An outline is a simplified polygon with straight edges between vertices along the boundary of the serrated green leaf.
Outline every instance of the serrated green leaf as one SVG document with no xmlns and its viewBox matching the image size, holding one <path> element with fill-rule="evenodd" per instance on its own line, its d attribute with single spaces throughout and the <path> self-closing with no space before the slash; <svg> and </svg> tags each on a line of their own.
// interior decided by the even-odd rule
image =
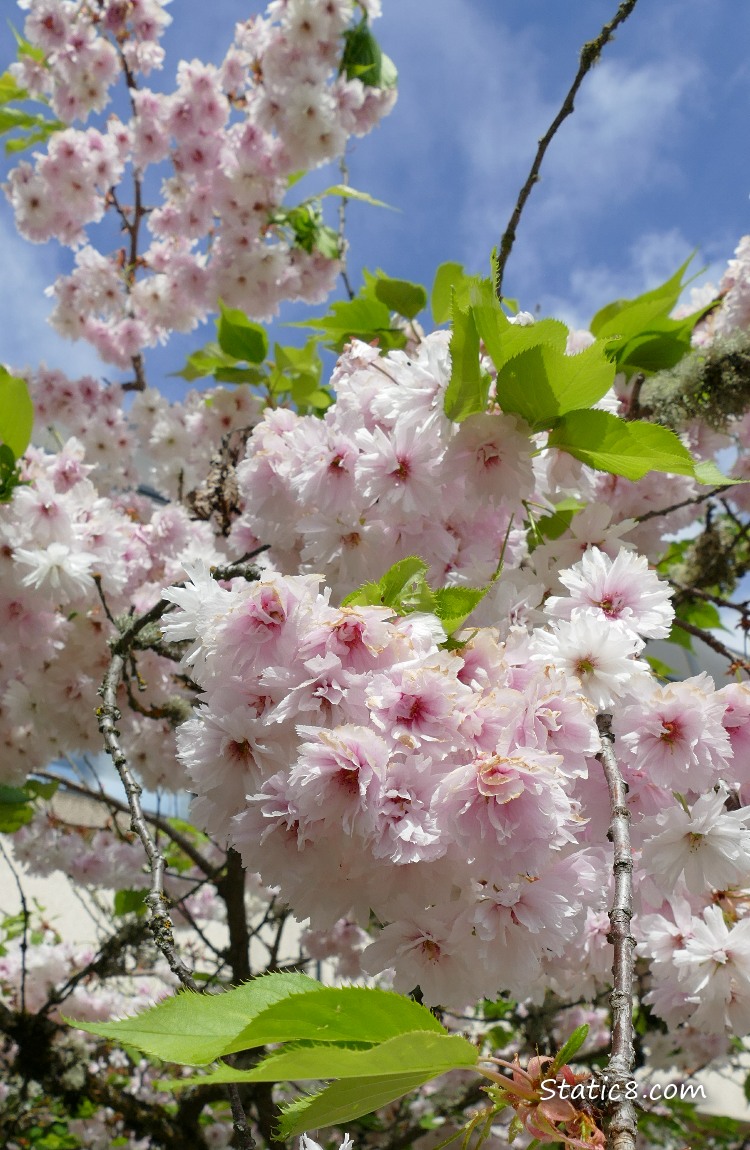
<svg viewBox="0 0 750 1150">
<path fill-rule="evenodd" d="M 684 289 L 683 276 L 692 256 L 665 283 L 633 299 L 615 301 L 599 311 L 592 321 L 591 330 L 597 337 L 609 340 L 612 357 L 620 369 L 652 373 L 675 366 L 691 349 L 691 335 L 696 323 L 715 306 L 715 301 L 686 317 L 674 320 L 670 315 Z"/>
<path fill-rule="evenodd" d="M 452 301 L 452 289 L 458 288 L 461 283 L 467 282 L 470 278 L 466 276 L 462 265 L 454 262 L 447 262 L 440 265 L 436 271 L 432 287 L 430 299 L 431 309 L 435 325 L 440 325 L 446 322 L 451 318 Z"/>
<path fill-rule="evenodd" d="M 224 1064 L 200 1077 L 176 1079 L 169 1082 L 169 1088 L 178 1089 L 187 1086 L 234 1082 L 318 1081 L 328 1079 L 362 1079 L 387 1078 L 406 1073 L 434 1077 L 449 1070 L 474 1066 L 478 1058 L 477 1050 L 468 1040 L 459 1035 L 437 1034 L 431 1031 L 413 1031 L 399 1034 L 367 1049 L 357 1049 L 333 1044 L 298 1046 L 269 1054 L 251 1069 L 245 1070 Z"/>
<path fill-rule="evenodd" d="M 735 485 L 741 483 L 747 483 L 748 479 L 733 479 L 726 476 L 721 472 L 714 461 L 696 462 L 694 469 L 694 478 L 703 485 L 714 486 Z"/>
<path fill-rule="evenodd" d="M 273 1003 L 288 996 L 311 993 L 321 988 L 321 984 L 303 974 L 286 973 L 263 976 L 218 995 L 204 995 L 182 990 L 171 998 L 144 1012 L 118 1022 L 94 1023 L 65 1019 L 69 1024 L 87 1032 L 133 1046 L 150 1056 L 180 1064 L 200 1066 L 208 1064 L 218 1058 L 254 1017 Z"/>
<path fill-rule="evenodd" d="M 451 375 L 444 399 L 444 410 L 447 417 L 454 422 L 460 423 L 469 416 L 486 410 L 489 391 L 490 378 L 482 373 L 479 358 L 479 336 L 471 308 L 463 308 L 458 305 L 456 287 L 451 289 L 452 303 L 452 332 L 450 340 Z"/>
<path fill-rule="evenodd" d="M 651 313 L 652 317 L 660 315 L 668 316 L 676 304 L 686 285 L 683 281 L 683 275 L 696 253 L 692 253 L 688 258 L 666 282 L 632 299 L 619 299 L 603 307 L 592 319 L 589 329 L 597 337 L 617 332 L 617 318 L 624 312 L 645 305 L 657 304 Z M 627 322 L 623 316 L 623 322 Z"/>
<path fill-rule="evenodd" d="M 500 306 L 494 291 L 494 285 L 488 280 L 475 280 L 470 287 L 471 306 L 478 332 L 498 372 L 502 369 L 505 364 L 523 352 L 535 347 L 546 346 L 555 349 L 564 356 L 569 332 L 567 326 L 560 321 L 549 318 L 527 325 L 511 323 Z"/>
<path fill-rule="evenodd" d="M 426 563 L 418 557 L 410 556 L 394 564 L 377 583 L 368 582 L 344 598 L 341 606 L 353 606 L 374 605 L 392 607 L 397 614 L 405 614 L 418 610 L 423 611 L 434 611 L 435 595 L 425 581 Z"/>
<path fill-rule="evenodd" d="M 542 343 L 524 350 L 505 362 L 498 372 L 496 386 L 497 399 L 503 411 L 519 415 L 529 423 L 533 430 L 541 430 L 555 424 L 562 415 L 588 407 L 603 397 L 613 384 L 616 366 L 607 359 L 602 344 L 595 344 L 574 356 L 569 356 L 555 347 Z"/>
<path fill-rule="evenodd" d="M 342 600 L 342 607 L 367 606 L 382 606 L 382 594 L 380 586 L 376 583 L 371 581 L 362 585 L 354 591 L 345 596 Z"/>
<path fill-rule="evenodd" d="M 568 412 L 549 434 L 548 444 L 572 455 L 595 469 L 622 476 L 631 480 L 638 480 L 651 471 L 690 475 L 694 473 L 694 460 L 674 432 L 664 427 L 640 421 L 627 422 L 610 413 L 598 410 Z"/>
<path fill-rule="evenodd" d="M 381 592 L 384 604 L 389 606 L 394 605 L 412 588 L 415 582 L 423 578 L 428 566 L 419 556 L 410 556 L 392 565 L 378 582 Z"/>
<path fill-rule="evenodd" d="M 253 322 L 239 309 L 226 308 L 220 301 L 220 317 L 218 323 L 218 342 L 222 351 L 238 360 L 256 364 L 262 363 L 266 358 L 268 350 L 268 342 L 266 332 L 262 326 Z"/>
<path fill-rule="evenodd" d="M 282 1108 L 279 1123 L 279 1135 L 281 1139 L 295 1137 L 307 1131 L 345 1123 L 375 1111 L 402 1097 L 429 1080 L 432 1075 L 416 1074 L 400 1074 L 387 1078 L 374 1078 L 337 1081 L 318 1093 L 306 1096 Z"/>
<path fill-rule="evenodd" d="M 406 334 L 390 327 L 390 310 L 378 299 L 361 295 L 350 301 L 335 301 L 331 306 L 327 315 L 303 321 L 298 321 L 288 326 L 307 327 L 321 331 L 327 335 L 327 346 L 341 352 L 345 344 L 355 338 L 367 343 L 378 342 L 383 350 L 405 346 Z"/>
<path fill-rule="evenodd" d="M 405 1032 L 418 1030 L 446 1034 L 445 1029 L 428 1009 L 404 996 L 380 988 L 350 987 L 321 987 L 314 993 L 306 994 L 303 1002 L 297 998 L 282 1000 L 268 1007 L 240 1032 L 223 1054 L 269 1044 L 291 1041 L 380 1043 Z"/>
<path fill-rule="evenodd" d="M 561 1068 L 569 1062 L 583 1045 L 589 1033 L 589 1024 L 582 1024 L 573 1031 L 555 1057 L 549 1071 L 550 1076 L 553 1077 L 559 1072 Z"/>
<path fill-rule="evenodd" d="M 9 447 L 17 459 L 23 455 L 31 439 L 34 415 L 33 406 L 25 380 L 13 376 L 4 368 L 0 367 L 0 440 Z"/>
<path fill-rule="evenodd" d="M 459 586 L 452 586 L 434 590 L 435 601 L 434 612 L 440 620 L 447 635 L 451 634 L 461 628 L 468 617 L 485 596 L 488 588 L 478 589 Z"/>
</svg>

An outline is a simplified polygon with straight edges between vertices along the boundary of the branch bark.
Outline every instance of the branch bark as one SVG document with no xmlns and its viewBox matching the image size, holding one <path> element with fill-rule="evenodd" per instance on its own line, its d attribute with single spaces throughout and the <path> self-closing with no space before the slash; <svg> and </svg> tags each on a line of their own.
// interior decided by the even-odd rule
<svg viewBox="0 0 750 1150">
<path fill-rule="evenodd" d="M 610 796 L 611 821 L 608 835 L 614 846 L 614 899 L 609 915 L 611 927 L 609 939 L 614 948 L 613 969 L 613 988 L 610 997 L 612 1024 L 612 1045 L 610 1058 L 603 1076 L 608 1095 L 614 1085 L 618 1096 L 609 1103 L 607 1129 L 609 1150 L 636 1150 L 637 1116 L 632 1102 L 625 1097 L 627 1083 L 631 1080 L 635 1058 L 632 1016 L 635 941 L 630 932 L 632 913 L 632 876 L 633 868 L 630 838 L 630 814 L 626 804 L 627 787 L 618 766 L 614 750 L 614 736 L 611 729 L 612 715 L 599 713 L 597 719 L 601 748 L 597 757 L 603 768 Z"/>
</svg>

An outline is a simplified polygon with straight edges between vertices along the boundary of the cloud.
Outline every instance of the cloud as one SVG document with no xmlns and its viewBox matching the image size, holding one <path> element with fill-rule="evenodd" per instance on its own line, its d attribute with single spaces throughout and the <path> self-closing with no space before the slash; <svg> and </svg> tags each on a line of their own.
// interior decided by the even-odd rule
<svg viewBox="0 0 750 1150">
<path fill-rule="evenodd" d="M 561 294 L 546 294 L 540 302 L 543 314 L 553 314 L 574 328 L 585 328 L 595 313 L 610 301 L 621 298 L 632 298 L 666 281 L 691 254 L 694 249 L 678 228 L 662 231 L 650 231 L 640 234 L 630 246 L 625 259 L 618 265 L 603 262 L 578 265 L 572 270 Z M 701 260 L 696 258 L 686 274 L 689 280 L 691 274 L 700 273 L 690 287 L 700 286 L 707 282 L 718 283 L 726 266 L 726 261 L 714 261 L 701 271 Z"/>
<path fill-rule="evenodd" d="M 101 375 L 102 365 L 93 349 L 82 343 L 74 344 L 64 340 L 49 326 L 47 319 L 52 307 L 51 302 L 45 295 L 45 290 L 59 273 L 52 245 L 33 246 L 19 236 L 7 214 L 0 217 L 0 248 L 3 252 L 4 273 L 0 280 L 0 311 L 3 321 L 0 331 L 0 362 L 18 370 L 45 362 L 47 366 L 59 368 L 72 377 L 88 374 Z"/>
<path fill-rule="evenodd" d="M 661 185 L 680 186 L 686 178 L 674 158 L 674 146 L 683 139 L 686 122 L 686 93 L 695 84 L 698 68 L 687 60 L 662 59 L 633 68 L 618 61 L 604 61 L 586 80 L 572 116 L 564 122 L 545 159 L 538 188 L 534 188 L 523 219 L 519 242 L 513 256 L 513 279 L 522 289 L 539 282 L 551 260 L 578 259 L 581 247 L 591 250 L 593 229 L 610 225 L 612 232 L 619 226 L 621 213 L 646 189 Z M 475 190 L 464 205 L 465 233 L 484 238 L 490 228 L 498 229 L 498 204 L 508 197 L 508 173 L 498 164 L 494 173 L 487 171 L 487 153 L 477 136 L 477 150 L 469 155 L 477 178 L 471 184 Z M 553 119 L 557 107 L 544 106 L 544 127 L 531 135 L 530 124 L 523 125 L 523 137 L 534 141 Z M 538 123 L 541 109 L 532 84 L 532 99 L 524 115 Z M 512 205 L 530 164 L 532 149 L 527 163 L 509 193 Z"/>
</svg>

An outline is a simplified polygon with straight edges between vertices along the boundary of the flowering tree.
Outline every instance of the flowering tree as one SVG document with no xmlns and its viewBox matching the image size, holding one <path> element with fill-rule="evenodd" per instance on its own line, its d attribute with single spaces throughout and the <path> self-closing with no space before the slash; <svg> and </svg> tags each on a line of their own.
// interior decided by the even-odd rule
<svg viewBox="0 0 750 1150">
<path fill-rule="evenodd" d="M 583 52 L 573 87 L 541 145 L 486 280 L 444 263 L 431 288 L 369 273 L 356 295 L 345 274 L 344 202 L 360 196 L 343 178 L 316 198 L 293 202 L 299 174 L 342 155 L 350 136 L 366 134 L 395 103 L 395 69 L 372 36 L 377 0 L 273 0 L 264 17 L 240 23 L 221 67 L 181 62 L 174 92 L 149 89 L 168 15 L 163 0 L 28 0 L 17 61 L 0 80 L 1 124 L 19 158 L 4 187 L 21 234 L 34 243 L 56 240 L 75 252 L 75 266 L 54 283 L 52 324 L 126 374 L 118 385 L 41 369 L 0 375 L 0 738 L 0 825 L 16 859 L 36 874 L 63 870 L 108 921 L 96 949 L 63 942 L 20 890 L 22 914 L 5 921 L 0 970 L 6 1144 L 13 1147 L 247 1147 L 334 1125 L 394 1150 L 430 1133 L 586 1147 L 632 1147 L 650 1073 L 727 1062 L 750 1027 L 748 786 L 749 664 L 712 635 L 720 607 L 749 618 L 738 588 L 749 566 L 746 478 L 749 246 L 743 239 L 719 289 L 680 309 L 685 269 L 639 298 L 604 305 L 584 332 L 520 311 L 504 297 L 505 262 L 546 150 L 592 65 L 636 4 L 628 0 Z M 643 1107 L 644 1146 L 744 1145 L 741 1124 L 705 1121 L 668 1093 Z M 215 315 L 216 339 L 190 356 L 183 377 L 213 383 L 172 404 L 148 384 L 146 349 Z M 705 672 L 681 683 L 645 646 L 660 637 L 685 645 L 698 635 L 727 659 L 736 678 L 718 690 Z M 303 347 L 269 346 L 264 322 L 288 299 L 323 304 L 341 272 L 348 297 L 303 324 L 314 333 Z M 65 821 L 52 801 L 59 787 L 99 805 L 103 826 L 89 832 Z M 189 822 L 149 811 L 142 790 L 193 795 Z M 111 795 L 80 769 L 104 748 L 123 786 Z M 342 204 L 337 230 L 324 221 L 325 195 Z M 321 345 L 338 355 L 329 381 L 322 376 Z M 300 1097 L 288 1084 L 330 1083 Z"/>
</svg>

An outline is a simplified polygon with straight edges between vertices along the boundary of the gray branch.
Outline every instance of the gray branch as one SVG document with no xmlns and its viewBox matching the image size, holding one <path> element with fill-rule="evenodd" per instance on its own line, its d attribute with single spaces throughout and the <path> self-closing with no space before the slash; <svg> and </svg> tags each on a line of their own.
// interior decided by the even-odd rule
<svg viewBox="0 0 750 1150">
<path fill-rule="evenodd" d="M 601 750 L 597 757 L 603 768 L 610 796 L 611 821 L 608 836 L 614 846 L 614 900 L 609 915 L 611 927 L 609 939 L 614 948 L 613 969 L 613 987 L 610 997 L 612 1028 L 611 1054 L 603 1076 L 609 1090 L 616 1085 L 619 1096 L 609 1104 L 607 1129 L 609 1150 L 636 1150 L 637 1116 L 633 1103 L 625 1097 L 627 1083 L 631 1080 L 635 1058 L 632 1016 L 633 1001 L 634 953 L 635 941 L 630 932 L 632 913 L 632 882 L 633 868 L 630 838 L 630 813 L 626 803 L 627 787 L 620 772 L 614 750 L 614 737 L 611 727 L 613 717 L 609 714 L 597 714 L 597 724 L 600 736 Z"/>
</svg>

